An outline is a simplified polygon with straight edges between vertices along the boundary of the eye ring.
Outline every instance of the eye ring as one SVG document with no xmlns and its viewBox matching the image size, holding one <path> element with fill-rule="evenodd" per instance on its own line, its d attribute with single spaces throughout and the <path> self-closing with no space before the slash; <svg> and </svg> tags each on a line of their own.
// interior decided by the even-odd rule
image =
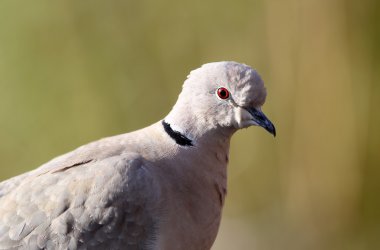
<svg viewBox="0 0 380 250">
<path fill-rule="evenodd" d="M 230 94 L 230 92 L 228 91 L 229 90 L 223 87 L 219 87 L 221 88 L 218 88 L 216 92 L 219 98 L 224 100 L 229 98 Z"/>
</svg>

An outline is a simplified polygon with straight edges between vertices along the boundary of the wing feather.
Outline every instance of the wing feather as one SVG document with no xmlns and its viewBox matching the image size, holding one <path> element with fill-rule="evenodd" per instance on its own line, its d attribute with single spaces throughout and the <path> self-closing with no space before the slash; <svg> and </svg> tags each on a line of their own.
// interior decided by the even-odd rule
<svg viewBox="0 0 380 250">
<path fill-rule="evenodd" d="M 120 155 L 112 156 L 99 160 L 92 160 L 72 167 L 64 168 L 59 167 L 59 171 L 50 171 L 38 174 L 28 174 L 20 178 L 11 179 L 4 183 L 0 183 L 0 190 L 3 194 L 0 198 L 0 249 L 20 248 L 21 246 L 30 249 L 56 248 L 69 249 L 85 248 L 98 249 L 125 249 L 146 249 L 153 240 L 157 224 L 155 210 L 156 202 L 159 195 L 159 188 L 156 183 L 149 164 L 137 154 L 126 153 Z"/>
</svg>

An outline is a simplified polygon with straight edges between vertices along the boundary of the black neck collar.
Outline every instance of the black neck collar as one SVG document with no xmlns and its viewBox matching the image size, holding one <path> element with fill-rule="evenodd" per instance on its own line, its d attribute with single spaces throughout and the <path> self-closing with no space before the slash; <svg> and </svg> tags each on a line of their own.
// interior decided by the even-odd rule
<svg viewBox="0 0 380 250">
<path fill-rule="evenodd" d="M 166 133 L 178 144 L 182 146 L 193 146 L 193 144 L 191 140 L 184 135 L 177 131 L 174 131 L 171 127 L 169 123 L 165 122 L 165 120 L 162 120 L 162 124 Z"/>
</svg>

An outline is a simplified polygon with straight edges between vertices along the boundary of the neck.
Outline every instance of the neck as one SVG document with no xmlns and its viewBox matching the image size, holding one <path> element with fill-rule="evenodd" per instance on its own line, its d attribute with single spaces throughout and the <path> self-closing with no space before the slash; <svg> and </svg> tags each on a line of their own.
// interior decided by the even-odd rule
<svg viewBox="0 0 380 250">
<path fill-rule="evenodd" d="M 190 147 L 194 146 L 196 147 L 202 145 L 209 146 L 216 143 L 218 144 L 228 142 L 236 129 L 230 128 L 221 127 L 216 124 L 214 124 L 209 120 L 207 118 L 203 118 L 192 116 L 191 111 L 185 114 L 177 115 L 172 112 L 162 121 L 162 125 L 165 131 L 178 145 Z"/>
<path fill-rule="evenodd" d="M 173 130 L 170 124 L 164 120 L 163 119 L 162 124 L 166 133 L 178 144 L 182 146 L 193 146 L 192 140 L 191 140 L 185 135 L 178 131 Z"/>
</svg>

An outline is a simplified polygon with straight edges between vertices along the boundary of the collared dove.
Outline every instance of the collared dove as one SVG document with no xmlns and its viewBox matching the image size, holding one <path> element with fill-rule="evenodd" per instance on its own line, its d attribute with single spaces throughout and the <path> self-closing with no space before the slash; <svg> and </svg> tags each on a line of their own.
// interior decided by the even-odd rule
<svg viewBox="0 0 380 250">
<path fill-rule="evenodd" d="M 226 170 L 228 159 L 230 137 L 239 129 L 258 124 L 274 135 L 276 129 L 261 111 L 266 95 L 264 84 L 257 72 L 248 66 L 234 62 L 217 62 L 206 64 L 190 73 L 175 105 L 163 120 L 140 130 L 99 140 L 80 147 L 54 159 L 34 170 L 7 180 L 0 183 L 0 249 L 95 249 L 200 250 L 210 249 L 216 237 L 221 218 L 221 213 L 226 193 Z"/>
</svg>

